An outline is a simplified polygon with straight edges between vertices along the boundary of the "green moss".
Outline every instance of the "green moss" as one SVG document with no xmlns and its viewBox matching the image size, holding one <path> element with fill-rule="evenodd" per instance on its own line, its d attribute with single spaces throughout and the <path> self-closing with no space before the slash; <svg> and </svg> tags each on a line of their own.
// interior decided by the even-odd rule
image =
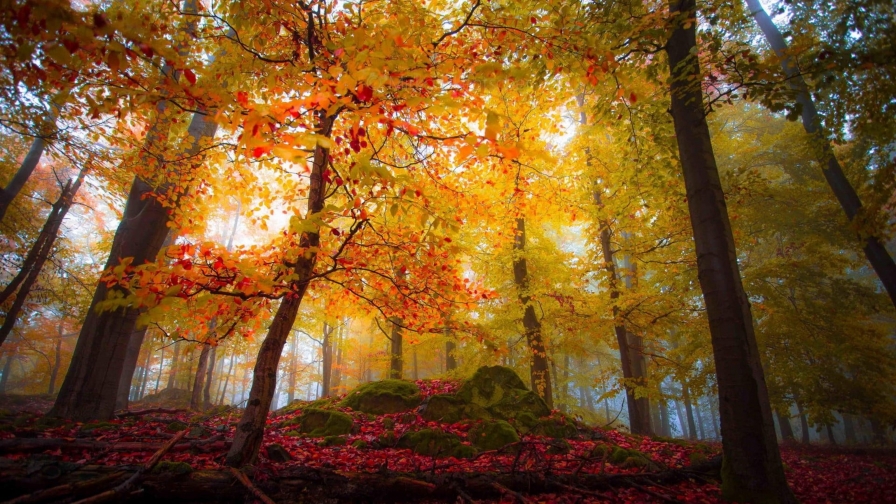
<svg viewBox="0 0 896 504">
<path fill-rule="evenodd" d="M 537 418 L 546 416 L 550 414 L 550 410 L 542 398 L 535 393 L 528 390 L 520 389 L 510 389 L 503 392 L 498 400 L 484 407 L 494 416 L 506 420 L 516 419 L 520 415 L 527 413 Z"/>
<path fill-rule="evenodd" d="M 395 423 L 394 419 L 390 418 L 384 418 L 382 423 L 384 428 L 384 429 L 389 430 L 394 429 Z"/>
<path fill-rule="evenodd" d="M 389 430 L 377 437 L 377 442 L 380 446 L 385 447 L 392 447 L 396 445 L 397 439 L 396 435 L 394 431 Z"/>
<path fill-rule="evenodd" d="M 652 438 L 657 441 L 673 444 L 678 446 L 687 447 L 691 446 L 692 443 L 687 440 L 675 438 L 671 438 L 660 436 L 656 436 Z"/>
<path fill-rule="evenodd" d="M 334 446 L 343 446 L 347 444 L 347 439 L 343 436 L 326 436 L 318 445 L 323 447 Z"/>
<path fill-rule="evenodd" d="M 565 439 L 554 439 L 546 452 L 549 454 L 555 455 L 566 454 L 571 451 L 572 447 Z"/>
<path fill-rule="evenodd" d="M 300 437 L 303 435 L 297 430 L 291 430 L 287 432 L 283 435 L 290 437 Z"/>
<path fill-rule="evenodd" d="M 297 421 L 300 427 L 300 431 L 306 433 L 312 437 L 322 437 L 343 435 L 350 433 L 353 425 L 353 421 L 349 415 L 338 411 L 308 408 L 298 417 L 292 421 Z"/>
<path fill-rule="evenodd" d="M 510 368 L 499 366 L 485 366 L 478 369 L 473 376 L 464 382 L 457 392 L 457 397 L 468 403 L 476 403 L 486 407 L 501 401 L 506 390 L 527 390 L 526 386 L 516 373 Z"/>
<path fill-rule="evenodd" d="M 598 444 L 591 449 L 590 456 L 595 457 L 606 458 L 612 451 L 609 446 L 602 444 Z"/>
<path fill-rule="evenodd" d="M 689 458 L 691 465 L 695 465 L 699 464 L 704 463 L 708 460 L 705 454 L 696 451 L 689 454 Z"/>
<path fill-rule="evenodd" d="M 475 425 L 468 431 L 467 435 L 468 439 L 474 447 L 484 451 L 500 449 L 510 444 L 518 442 L 520 439 L 515 429 L 508 422 L 501 420 L 494 420 L 492 421 L 484 421 Z"/>
<path fill-rule="evenodd" d="M 361 439 L 357 439 L 359 440 L 354 441 L 351 446 L 358 449 L 364 449 L 368 447 L 368 443 Z"/>
<path fill-rule="evenodd" d="M 617 446 L 613 450 L 610 455 L 609 460 L 612 464 L 617 465 L 621 465 L 631 456 L 629 451 Z"/>
<path fill-rule="evenodd" d="M 311 401 L 306 401 L 297 399 L 282 408 L 279 409 L 274 412 L 275 415 L 283 415 L 310 408 L 319 409 L 330 409 L 336 407 L 338 400 L 334 397 L 326 397 Z"/>
<path fill-rule="evenodd" d="M 94 422 L 83 425 L 80 429 L 83 433 L 98 431 L 111 430 L 118 428 L 118 425 L 108 422 Z"/>
<path fill-rule="evenodd" d="M 174 433 L 179 432 L 187 428 L 187 424 L 179 421 L 174 421 L 167 425 L 165 429 L 168 432 Z"/>
<path fill-rule="evenodd" d="M 558 439 L 573 439 L 578 437 L 578 429 L 572 420 L 563 415 L 558 415 L 538 420 L 536 425 L 532 429 L 534 433 L 548 437 Z"/>
<path fill-rule="evenodd" d="M 423 429 L 419 431 L 409 432 L 403 435 L 398 441 L 398 446 L 404 448 L 408 448 L 421 455 L 446 457 L 451 456 L 458 458 L 465 458 L 470 452 L 470 447 L 462 444 L 460 438 L 453 434 L 441 430 L 429 429 Z"/>
<path fill-rule="evenodd" d="M 45 429 L 50 428 L 57 428 L 67 424 L 67 420 L 61 418 L 45 416 L 37 419 L 35 423 L 36 427 Z"/>
<path fill-rule="evenodd" d="M 372 414 L 386 414 L 402 412 L 415 408 L 421 403 L 421 397 L 419 389 L 414 383 L 402 380 L 389 379 L 365 384 L 350 392 L 339 406 L 349 407 L 354 410 Z"/>
<path fill-rule="evenodd" d="M 463 400 L 455 396 L 446 394 L 438 394 L 430 397 L 424 402 L 421 411 L 421 415 L 425 420 L 449 423 L 454 423 L 464 419 L 464 408 L 466 404 Z"/>
<path fill-rule="evenodd" d="M 152 473 L 158 474 L 163 473 L 170 473 L 178 475 L 190 474 L 193 470 L 191 465 L 185 462 L 161 461 L 153 468 Z"/>
</svg>

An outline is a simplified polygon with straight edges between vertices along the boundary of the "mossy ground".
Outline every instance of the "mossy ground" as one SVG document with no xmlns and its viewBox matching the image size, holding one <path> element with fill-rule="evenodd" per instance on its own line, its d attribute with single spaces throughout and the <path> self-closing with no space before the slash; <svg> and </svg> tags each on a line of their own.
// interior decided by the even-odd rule
<svg viewBox="0 0 896 504">
<path fill-rule="evenodd" d="M 354 410 L 377 415 L 395 413 L 411 410 L 419 406 L 422 400 L 419 388 L 412 382 L 401 380 L 388 379 L 381 381 L 364 384 L 348 394 L 338 405 L 342 407 L 348 407 Z"/>
</svg>

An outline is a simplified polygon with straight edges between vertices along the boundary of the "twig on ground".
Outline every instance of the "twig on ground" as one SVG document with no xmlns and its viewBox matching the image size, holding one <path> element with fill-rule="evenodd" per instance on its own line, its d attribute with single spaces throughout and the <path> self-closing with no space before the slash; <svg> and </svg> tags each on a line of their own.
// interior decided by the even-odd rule
<svg viewBox="0 0 896 504">
<path fill-rule="evenodd" d="M 250 491 L 253 495 L 266 504 L 276 504 L 272 499 L 265 494 L 253 484 L 243 472 L 238 469 L 232 467 L 228 467 L 227 470 Z"/>
</svg>

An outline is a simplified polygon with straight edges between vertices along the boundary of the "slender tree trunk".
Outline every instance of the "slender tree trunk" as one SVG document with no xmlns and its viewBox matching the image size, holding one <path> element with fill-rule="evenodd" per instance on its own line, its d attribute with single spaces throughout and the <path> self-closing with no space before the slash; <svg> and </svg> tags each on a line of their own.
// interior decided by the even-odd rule
<svg viewBox="0 0 896 504">
<path fill-rule="evenodd" d="M 832 426 L 829 422 L 828 424 L 825 425 L 827 436 L 830 444 L 835 446 L 837 445 L 836 438 L 835 438 Z"/>
<path fill-rule="evenodd" d="M 44 137 L 39 136 L 35 137 L 29 150 L 13 178 L 6 187 L 0 190 L 0 223 L 4 218 L 12 202 L 19 193 L 35 169 L 38 165 L 46 146 L 46 141 Z M 55 127 L 55 115 L 48 122 Z"/>
<path fill-rule="evenodd" d="M 153 393 L 158 393 L 160 385 L 161 377 L 163 373 L 164 365 L 165 349 L 163 345 L 160 350 L 160 358 L 159 371 L 157 376 Z"/>
<path fill-rule="evenodd" d="M 12 363 L 14 359 L 12 353 L 7 353 L 5 363 L 2 372 L 2 377 L 0 377 L 0 394 L 5 394 L 6 392 L 9 377 L 11 373 Z"/>
<path fill-rule="evenodd" d="M 682 380 L 682 400 L 684 403 L 687 416 L 689 439 L 696 440 L 697 438 L 697 431 L 694 418 L 693 409 L 688 388 Z"/>
<path fill-rule="evenodd" d="M 337 332 L 337 337 L 335 342 L 336 356 L 336 363 L 333 370 L 333 376 L 331 382 L 331 388 L 338 394 L 337 389 L 341 386 L 343 362 L 344 334 L 346 330 L 347 319 L 345 319 Z"/>
<path fill-rule="evenodd" d="M 205 389 L 205 382 L 208 371 L 208 364 L 210 348 L 210 344 L 202 344 L 202 346 L 195 374 L 193 381 L 190 405 L 190 410 L 201 410 L 204 404 L 202 399 L 202 395 Z"/>
<path fill-rule="evenodd" d="M 224 400 L 226 396 L 226 391 L 233 372 L 236 355 L 236 350 L 234 350 L 231 355 L 228 371 L 225 378 L 217 403 L 220 404 L 224 404 Z"/>
<path fill-rule="evenodd" d="M 147 346 L 146 357 L 143 364 L 143 377 L 141 381 L 141 385 L 138 393 L 135 399 L 136 401 L 140 401 L 144 397 L 149 379 L 149 374 L 153 350 L 153 345 L 154 337 L 151 336 Z"/>
<path fill-rule="evenodd" d="M 59 234 L 59 230 L 66 215 L 74 201 L 75 196 L 83 181 L 86 171 L 82 169 L 75 180 L 67 183 L 54 204 L 38 237 L 26 257 L 21 269 L 0 295 L 0 305 L 15 293 L 15 297 L 10 306 L 6 311 L 4 323 L 0 327 L 0 346 L 4 342 L 12 330 L 28 296 L 34 286 L 43 267 L 50 256 Z"/>
<path fill-rule="evenodd" d="M 323 329 L 322 348 L 321 393 L 321 397 L 329 397 L 331 393 L 332 363 L 333 359 L 333 346 L 332 335 L 334 328 L 325 321 Z"/>
<path fill-rule="evenodd" d="M 706 120 L 700 84 L 703 72 L 698 63 L 696 38 L 697 12 L 696 0 L 670 0 L 673 30 L 666 46 L 671 76 L 671 110 L 685 183 L 697 257 L 698 274 L 708 317 L 718 385 L 723 447 L 722 497 L 730 500 L 796 503 L 795 499 L 787 484 L 775 434 L 768 395 L 754 332 L 749 303 L 741 281 L 733 236 Z"/>
<path fill-rule="evenodd" d="M 784 443 L 795 442 L 795 437 L 790 420 L 788 416 L 783 414 L 776 410 L 775 412 L 781 432 L 782 440 Z"/>
<path fill-rule="evenodd" d="M 687 427 L 687 419 L 685 415 L 680 401 L 675 401 L 676 411 L 682 433 L 683 438 L 693 439 Z"/>
<path fill-rule="evenodd" d="M 297 361 L 297 337 L 294 335 L 292 342 L 291 349 L 289 373 L 288 379 L 289 385 L 287 395 L 287 404 L 291 404 L 293 402 L 295 395 L 296 383 Z"/>
<path fill-rule="evenodd" d="M 419 375 L 418 370 L 417 348 L 415 344 L 412 348 L 412 379 L 416 381 Z"/>
<path fill-rule="evenodd" d="M 396 379 L 401 379 L 403 374 L 403 331 L 401 326 L 403 322 L 400 317 L 394 317 L 389 320 L 392 322 L 392 329 L 390 337 L 390 365 L 389 378 Z"/>
<path fill-rule="evenodd" d="M 551 376 L 549 370 L 548 357 L 543 337 L 541 323 L 536 314 L 529 290 L 530 279 L 528 274 L 527 261 L 524 255 L 526 244 L 525 219 L 517 217 L 514 245 L 514 258 L 513 263 L 514 279 L 520 302 L 524 306 L 523 325 L 529 350 L 531 355 L 530 362 L 530 387 L 543 398 L 549 408 L 553 408 Z"/>
<path fill-rule="evenodd" d="M 801 432 L 801 442 L 804 444 L 810 444 L 810 437 L 808 421 L 801 404 L 798 400 L 796 403 L 800 420 Z"/>
<path fill-rule="evenodd" d="M 706 433 L 704 427 L 701 410 L 699 398 L 694 401 L 694 415 L 696 420 L 699 433 L 700 439 L 706 439 Z"/>
<path fill-rule="evenodd" d="M 211 346 L 209 360 L 207 367 L 203 390 L 203 409 L 207 409 L 211 407 L 211 396 L 210 396 L 216 363 L 216 355 L 217 345 Z M 202 368 L 200 368 L 200 373 L 202 372 Z"/>
<path fill-rule="evenodd" d="M 276 383 L 277 370 L 282 351 L 294 323 L 303 297 L 312 278 L 317 254 L 305 253 L 298 256 L 292 269 L 294 280 L 291 293 L 283 298 L 257 356 L 253 382 L 248 402 L 234 435 L 233 442 L 226 458 L 226 465 L 234 467 L 240 467 L 255 462 L 262 442 L 265 425 Z M 323 211 L 326 192 L 325 171 L 329 164 L 329 151 L 319 144 L 315 147 L 309 184 L 307 217 Z M 320 245 L 320 233 L 316 230 L 303 232 L 299 241 L 299 250 L 316 250 Z M 321 117 L 318 134 L 329 137 L 336 116 Z"/>
<path fill-rule="evenodd" d="M 453 338 L 453 334 L 449 334 L 447 341 L 446 339 L 445 348 L 445 361 L 446 373 L 457 369 L 456 350 L 456 344 Z"/>
<path fill-rule="evenodd" d="M 60 336 L 56 341 L 55 349 L 54 362 L 48 387 L 47 395 L 51 395 L 55 392 L 56 382 L 61 364 L 61 353 L 62 339 Z"/>
<path fill-rule="evenodd" d="M 171 389 L 176 388 L 177 380 L 177 376 L 180 359 L 182 353 L 180 349 L 181 343 L 181 339 L 175 342 L 173 348 L 173 352 L 171 368 L 169 372 L 168 382 L 166 388 Z"/>
<path fill-rule="evenodd" d="M 822 127 L 815 104 L 795 62 L 789 55 L 787 44 L 777 27 L 763 8 L 759 0 L 746 0 L 748 7 L 770 46 L 778 56 L 789 85 L 796 93 L 796 100 L 801 108 L 801 119 L 805 130 L 812 138 L 817 147 L 818 162 L 822 165 L 825 178 L 841 206 L 849 221 L 853 221 L 862 209 L 862 203 L 855 190 L 845 175 L 841 166 L 834 154 L 829 141 Z M 877 236 L 864 237 L 863 249 L 866 257 L 888 293 L 892 303 L 896 308 L 896 264 L 883 243 Z"/>
</svg>

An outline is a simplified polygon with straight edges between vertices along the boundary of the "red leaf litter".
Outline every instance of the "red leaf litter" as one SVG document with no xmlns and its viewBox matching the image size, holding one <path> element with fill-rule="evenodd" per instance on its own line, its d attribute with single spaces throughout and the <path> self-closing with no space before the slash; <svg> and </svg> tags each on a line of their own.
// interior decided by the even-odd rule
<svg viewBox="0 0 896 504">
<path fill-rule="evenodd" d="M 350 472 L 376 472 L 386 470 L 414 473 L 487 472 L 536 471 L 553 474 L 632 474 L 645 471 L 685 468 L 695 461 L 720 454 L 721 444 L 673 442 L 635 436 L 616 430 L 594 429 L 592 435 L 568 442 L 571 448 L 567 453 L 554 453 L 550 449 L 555 443 L 548 438 L 525 435 L 518 454 L 508 450 L 482 453 L 472 459 L 436 458 L 417 454 L 408 449 L 376 447 L 378 438 L 388 430 L 394 431 L 396 438 L 410 430 L 433 428 L 453 433 L 464 438 L 470 425 L 465 423 L 443 424 L 426 421 L 414 411 L 373 417 L 344 408 L 338 408 L 354 417 L 355 427 L 343 446 L 319 446 L 321 439 L 286 435 L 293 427 L 278 427 L 282 422 L 300 415 L 300 410 L 285 414 L 270 414 L 264 442 L 281 444 L 294 459 L 290 462 L 278 463 L 268 459 L 263 447 L 256 466 L 266 475 L 298 467 L 315 467 Z M 13 407 L 0 403 L 0 440 L 22 437 L 85 440 L 106 443 L 112 448 L 45 450 L 41 455 L 79 464 L 120 465 L 142 464 L 152 455 L 151 447 L 161 445 L 183 426 L 200 427 L 183 441 L 209 441 L 199 449 L 172 451 L 165 456 L 165 460 L 189 463 L 194 469 L 222 469 L 227 447 L 225 441 L 231 439 L 240 414 L 239 409 L 215 416 L 185 412 L 152 414 L 110 421 L 102 427 L 87 431 L 81 423 L 51 428 L 41 428 L 40 413 L 49 409 L 50 401 L 22 399 Z M 792 489 L 802 504 L 853 503 L 896 503 L 896 449 L 876 447 L 863 448 L 786 445 L 781 448 L 786 474 Z M 687 480 L 676 485 L 658 487 L 622 488 L 601 494 L 613 496 L 613 500 L 576 494 L 544 494 L 525 496 L 534 503 L 584 503 L 617 502 L 628 503 L 673 502 L 709 504 L 722 502 L 719 482 Z M 611 464 L 607 457 L 593 455 L 598 446 L 640 451 L 657 464 L 652 469 Z M 416 382 L 424 397 L 455 392 L 460 383 L 446 380 L 421 380 Z M 36 453 L 3 451 L 0 456 L 15 460 L 31 458 Z M 130 446 L 123 443 L 145 443 L 149 448 L 131 450 L 114 448 Z M 351 446 L 359 440 L 366 442 L 366 447 Z M 500 502 L 514 502 L 510 495 Z"/>
</svg>

